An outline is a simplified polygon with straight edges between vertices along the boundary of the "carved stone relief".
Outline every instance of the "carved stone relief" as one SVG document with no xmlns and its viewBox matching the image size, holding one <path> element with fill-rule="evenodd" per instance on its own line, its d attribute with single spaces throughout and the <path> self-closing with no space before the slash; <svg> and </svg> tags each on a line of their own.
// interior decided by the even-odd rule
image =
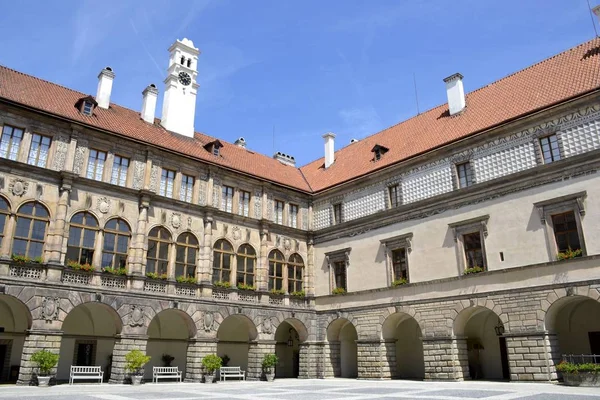
<svg viewBox="0 0 600 400">
<path fill-rule="evenodd" d="M 219 203 L 221 187 L 221 181 L 219 178 L 215 177 L 213 179 L 213 197 L 212 201 L 213 207 L 220 209 L 221 208 Z"/>
<path fill-rule="evenodd" d="M 139 327 L 144 325 L 145 321 L 145 319 L 143 307 L 135 305 L 132 305 L 130 310 L 129 319 L 129 326 L 134 327 Z"/>
<path fill-rule="evenodd" d="M 29 184 L 29 182 L 19 178 L 15 178 L 10 180 L 8 188 L 10 193 L 11 193 L 16 196 L 22 196 L 26 194 L 28 190 Z"/>
<path fill-rule="evenodd" d="M 56 171 L 62 171 L 65 167 L 66 158 L 68 150 L 69 138 L 63 135 L 58 135 L 55 140 L 56 147 L 52 169 Z"/>
<path fill-rule="evenodd" d="M 144 181 L 145 163 L 145 158 L 141 155 L 136 155 L 133 160 L 133 180 L 132 185 L 133 189 L 137 189 L 138 190 L 143 188 Z"/>
<path fill-rule="evenodd" d="M 178 229 L 181 227 L 182 223 L 182 218 L 180 213 L 172 213 L 170 223 L 171 221 L 171 226 L 176 229 Z"/>
<path fill-rule="evenodd" d="M 59 297 L 44 297 L 42 303 L 42 319 L 46 320 L 46 322 L 50 322 L 53 320 L 58 320 L 59 308 Z"/>
<path fill-rule="evenodd" d="M 254 194 L 254 217 L 260 219 L 262 218 L 262 193 L 260 190 L 256 190 Z"/>
<path fill-rule="evenodd" d="M 240 240 L 242 235 L 242 231 L 241 230 L 238 226 L 234 226 L 232 230 L 232 238 L 236 241 Z"/>
<path fill-rule="evenodd" d="M 158 178 L 160 166 L 157 162 L 153 162 L 150 179 L 149 190 L 153 192 L 157 192 L 158 188 Z"/>
<path fill-rule="evenodd" d="M 87 149 L 87 141 L 80 139 L 79 138 L 77 147 L 75 152 L 73 172 L 78 175 L 82 172 L 84 160 Z"/>
<path fill-rule="evenodd" d="M 262 333 L 267 334 L 272 334 L 274 326 L 270 317 L 265 317 L 262 322 L 261 327 L 261 329 Z"/>
<path fill-rule="evenodd" d="M 207 332 L 211 332 L 214 328 L 215 319 L 213 314 L 208 312 L 205 312 L 203 316 L 202 322 L 204 331 Z"/>
<path fill-rule="evenodd" d="M 97 199 L 97 210 L 104 214 L 105 214 L 110 210 L 111 200 L 106 197 L 101 197 Z"/>
</svg>

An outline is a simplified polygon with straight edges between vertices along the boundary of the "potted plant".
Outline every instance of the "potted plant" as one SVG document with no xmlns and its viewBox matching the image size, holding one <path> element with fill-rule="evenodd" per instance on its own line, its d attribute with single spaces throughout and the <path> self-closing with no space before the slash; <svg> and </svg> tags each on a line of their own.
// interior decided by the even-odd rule
<svg viewBox="0 0 600 400">
<path fill-rule="evenodd" d="M 91 265 L 87 263 L 82 264 L 74 260 L 68 260 L 67 263 L 67 268 L 80 272 L 89 273 L 93 273 L 96 269 Z"/>
<path fill-rule="evenodd" d="M 174 357 L 169 354 L 166 354 L 166 353 L 162 355 L 162 360 L 164 368 L 165 367 L 171 367 L 171 364 L 174 359 Z"/>
<path fill-rule="evenodd" d="M 562 373 L 564 384 L 568 386 L 593 386 L 597 387 L 600 386 L 600 364 L 590 363 L 581 363 L 579 364 L 567 362 L 563 360 L 556 367 L 557 371 Z"/>
<path fill-rule="evenodd" d="M 573 250 L 569 248 L 563 252 L 559 252 L 557 255 L 557 260 L 560 261 L 567 260 L 579 257 L 583 256 L 582 255 L 582 250 L 580 249 Z"/>
<path fill-rule="evenodd" d="M 243 283 L 239 283 L 237 284 L 237 288 L 238 290 L 249 291 L 255 291 L 256 289 L 254 285 L 251 285 Z"/>
<path fill-rule="evenodd" d="M 216 382 L 216 371 L 221 367 L 222 363 L 222 359 L 215 354 L 210 354 L 205 356 L 202 360 L 203 374 L 203 382 L 208 383 L 212 383 Z"/>
<path fill-rule="evenodd" d="M 147 272 L 146 275 L 147 278 L 154 280 L 167 280 L 167 278 L 168 278 L 166 273 L 160 274 L 153 272 Z"/>
<path fill-rule="evenodd" d="M 484 268 L 478 266 L 474 266 L 474 267 L 464 269 L 463 275 L 477 274 L 478 273 L 484 272 Z"/>
<path fill-rule="evenodd" d="M 48 386 L 50 379 L 54 376 L 50 374 L 52 370 L 57 364 L 59 359 L 59 355 L 51 352 L 47 350 L 38 350 L 32 354 L 31 361 L 38 365 L 38 373 L 37 377 L 38 381 L 38 385 L 44 387 Z"/>
<path fill-rule="evenodd" d="M 407 284 L 408 282 L 406 278 L 402 278 L 395 280 L 392 282 L 392 286 L 395 287 Z"/>
<path fill-rule="evenodd" d="M 176 283 L 189 284 L 195 284 L 196 282 L 196 278 L 192 276 L 180 276 L 176 277 Z"/>
<path fill-rule="evenodd" d="M 270 353 L 264 355 L 264 357 L 262 361 L 262 365 L 263 371 L 268 382 L 272 382 L 274 379 L 275 371 L 274 369 L 278 362 L 278 358 L 276 354 Z"/>
<path fill-rule="evenodd" d="M 332 292 L 333 295 L 342 295 L 346 294 L 346 290 L 342 287 L 337 287 L 333 289 Z"/>
<path fill-rule="evenodd" d="M 230 282 L 226 281 L 217 281 L 213 283 L 214 286 L 218 288 L 229 289 L 231 286 Z"/>
<path fill-rule="evenodd" d="M 107 274 L 118 276 L 125 276 L 126 274 L 126 268 L 122 267 L 118 268 L 117 268 L 109 266 L 102 268 L 102 273 Z"/>
<path fill-rule="evenodd" d="M 151 357 L 146 355 L 140 350 L 136 349 L 129 352 L 125 355 L 125 359 L 126 363 L 125 368 L 131 375 L 131 381 L 133 385 L 140 385 L 142 381 L 143 373 L 143 369 L 144 365 L 150 361 Z"/>
</svg>

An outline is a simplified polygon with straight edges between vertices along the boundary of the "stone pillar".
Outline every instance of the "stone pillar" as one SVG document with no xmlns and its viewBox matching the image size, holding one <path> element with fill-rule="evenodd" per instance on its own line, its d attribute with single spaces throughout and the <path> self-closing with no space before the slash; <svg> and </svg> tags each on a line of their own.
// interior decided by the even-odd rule
<svg viewBox="0 0 600 400">
<path fill-rule="evenodd" d="M 128 274 L 134 277 L 133 286 L 134 289 L 143 289 L 143 280 L 141 280 L 145 275 L 145 265 L 144 261 L 147 239 L 147 225 L 148 211 L 150 204 L 150 194 L 141 190 L 139 201 L 139 210 L 135 233 L 132 241 L 128 265 L 129 269 Z"/>
<path fill-rule="evenodd" d="M 186 365 L 185 382 L 201 382 L 202 378 L 202 358 L 207 355 L 217 353 L 217 339 L 190 339 L 188 344 Z"/>
<path fill-rule="evenodd" d="M 265 354 L 271 353 L 275 354 L 276 350 L 276 341 L 265 341 L 262 340 L 258 341 L 253 341 L 249 343 L 248 358 L 248 363 L 247 380 L 261 380 L 263 375 L 262 370 L 262 361 Z"/>
<path fill-rule="evenodd" d="M 560 354 L 557 336 L 546 332 L 529 332 L 521 334 L 506 334 L 506 341 L 511 381 L 556 381 L 558 377 L 555 365 L 560 362 Z"/>
<path fill-rule="evenodd" d="M 65 249 L 63 249 L 63 244 L 68 235 L 67 227 L 68 223 L 67 219 L 67 215 L 69 207 L 70 197 L 74 176 L 72 173 L 62 172 L 62 181 L 59 190 L 59 197 L 56 208 L 55 219 L 51 221 L 47 236 L 45 248 L 47 262 L 51 265 L 60 266 L 64 265 Z"/>
<path fill-rule="evenodd" d="M 6 233 L 1 240 L 0 253 L 0 259 L 10 260 L 11 258 L 10 249 L 12 240 L 12 236 Z M 7 217 L 4 228 L 4 232 L 9 233 L 14 232 L 15 226 L 16 216 L 16 212 L 11 212 Z"/>
<path fill-rule="evenodd" d="M 314 237 L 310 236 L 307 241 L 307 261 L 306 276 L 304 284 L 305 294 L 308 296 L 314 296 L 315 292 L 315 286 L 314 277 L 315 273 L 314 258 L 314 243 L 313 238 Z"/>
<path fill-rule="evenodd" d="M 29 385 L 36 382 L 37 366 L 30 360 L 33 353 L 39 350 L 45 349 L 59 355 L 63 331 L 51 330 L 31 330 L 29 330 L 24 342 L 19 373 L 19 377 L 17 383 L 19 385 Z M 56 368 L 51 373 L 56 374 Z"/>
<path fill-rule="evenodd" d="M 201 253 L 200 268 L 200 279 L 201 283 L 206 284 L 212 284 L 212 267 L 211 263 L 212 247 L 212 235 L 213 219 L 212 215 L 207 213 L 204 219 L 204 228 L 203 245 Z"/>
<path fill-rule="evenodd" d="M 269 236 L 268 225 L 262 220 L 260 231 L 260 238 L 261 242 L 260 245 L 259 256 L 257 264 L 256 282 L 258 291 L 268 292 L 268 259 L 267 261 L 268 253 L 267 255 L 269 245 L 268 240 Z"/>
<path fill-rule="evenodd" d="M 299 378 L 308 379 L 322 378 L 321 370 L 322 362 L 323 347 L 322 343 L 312 342 L 304 342 L 299 344 Z"/>
<path fill-rule="evenodd" d="M 326 378 L 341 377 L 341 345 L 339 341 L 328 341 L 323 344 L 323 355 L 322 360 L 323 364 L 322 373 L 322 378 Z"/>
<path fill-rule="evenodd" d="M 425 370 L 425 380 L 457 380 L 461 381 L 469 377 L 468 360 L 466 337 L 423 337 L 423 346 Z"/>
<path fill-rule="evenodd" d="M 129 378 L 129 374 L 125 369 L 125 356 L 130 350 L 138 349 L 144 353 L 146 353 L 146 349 L 148 337 L 145 335 L 127 334 L 129 335 L 121 334 L 116 339 L 113 351 L 111 374 L 109 383 L 115 383 L 122 384 Z"/>
<path fill-rule="evenodd" d="M 389 339 L 382 342 L 383 349 L 382 354 L 382 379 L 390 379 L 397 378 L 397 368 L 396 347 L 397 339 Z"/>
<path fill-rule="evenodd" d="M 358 379 L 383 379 L 383 364 L 382 362 L 385 357 L 385 348 L 384 343 L 380 339 L 375 340 L 356 340 L 357 348 L 357 357 Z"/>
</svg>

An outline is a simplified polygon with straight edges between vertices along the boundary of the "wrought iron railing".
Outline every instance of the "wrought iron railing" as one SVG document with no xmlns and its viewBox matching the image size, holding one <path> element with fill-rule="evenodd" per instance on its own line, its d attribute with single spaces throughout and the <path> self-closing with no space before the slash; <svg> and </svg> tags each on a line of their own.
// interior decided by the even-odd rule
<svg viewBox="0 0 600 400">
<path fill-rule="evenodd" d="M 569 363 L 574 364 L 584 364 L 591 363 L 600 364 L 600 355 L 594 354 L 590 355 L 562 354 L 562 360 Z"/>
</svg>

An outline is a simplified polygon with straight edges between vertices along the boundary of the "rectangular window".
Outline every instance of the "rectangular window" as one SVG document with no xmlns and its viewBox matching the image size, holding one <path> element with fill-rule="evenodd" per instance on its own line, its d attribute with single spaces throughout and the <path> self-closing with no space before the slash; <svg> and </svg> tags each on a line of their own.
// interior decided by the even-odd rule
<svg viewBox="0 0 600 400">
<path fill-rule="evenodd" d="M 540 146 L 541 146 L 544 164 L 548 164 L 561 159 L 560 152 L 557 135 L 554 134 L 546 137 L 540 138 Z"/>
<path fill-rule="evenodd" d="M 472 268 L 476 267 L 485 268 L 483 256 L 483 251 L 481 237 L 481 232 L 472 232 L 474 233 L 463 234 L 463 242 L 465 254 L 466 262 L 467 263 L 466 268 Z"/>
<path fill-rule="evenodd" d="M 288 224 L 290 227 L 297 228 L 298 216 L 298 206 L 293 204 L 289 204 L 289 213 Z"/>
<path fill-rule="evenodd" d="M 283 201 L 275 200 L 275 220 L 274 222 L 278 224 L 283 224 L 283 217 L 284 203 Z"/>
<path fill-rule="evenodd" d="M 466 163 L 457 164 L 456 167 L 458 178 L 459 188 L 463 188 L 471 186 L 473 183 L 472 170 L 469 162 L 464 162 Z"/>
<path fill-rule="evenodd" d="M 125 187 L 126 185 L 127 174 L 130 160 L 127 158 L 115 155 L 113 164 L 111 180 L 111 184 L 122 186 L 120 187 Z"/>
<path fill-rule="evenodd" d="M 17 160 L 20 144 L 23 137 L 23 130 L 18 128 L 10 127 L 12 126 L 5 125 L 3 128 L 2 135 L 0 141 L 0 157 L 5 158 L 12 160 Z"/>
<path fill-rule="evenodd" d="M 347 291 L 346 267 L 346 261 L 338 261 L 334 263 L 334 288 L 341 288 Z"/>
<path fill-rule="evenodd" d="M 83 108 L 83 114 L 88 115 L 88 116 L 92 115 L 93 105 L 92 103 L 88 101 L 84 101 Z"/>
<path fill-rule="evenodd" d="M 173 191 L 175 175 L 175 171 L 170 170 L 166 169 L 162 169 L 160 186 L 159 191 L 159 195 L 167 197 L 173 197 Z"/>
<path fill-rule="evenodd" d="M 239 193 L 239 215 L 246 216 L 244 217 L 249 217 L 250 201 L 250 192 L 245 191 L 241 190 Z"/>
<path fill-rule="evenodd" d="M 182 174 L 182 179 L 180 191 L 180 200 L 188 202 L 191 202 L 192 200 L 194 184 L 194 177 L 188 175 Z"/>
<path fill-rule="evenodd" d="M 335 224 L 339 224 L 343 222 L 342 219 L 342 204 L 340 203 L 333 205 L 333 223 Z"/>
<path fill-rule="evenodd" d="M 233 204 L 234 188 L 232 187 L 227 186 L 223 186 L 222 191 L 222 209 L 227 212 L 231 213 L 233 208 Z"/>
<path fill-rule="evenodd" d="M 388 187 L 389 194 L 390 206 L 393 208 L 397 207 L 402 204 L 402 200 L 401 195 L 400 188 L 398 184 Z"/>
<path fill-rule="evenodd" d="M 581 250 L 581 244 L 577 227 L 576 218 L 573 211 L 570 211 L 552 216 L 553 228 L 558 251 L 561 252 Z"/>
<path fill-rule="evenodd" d="M 87 172 L 86 178 L 93 179 L 101 182 L 105 162 L 107 153 L 102 151 L 91 149 L 89 154 Z"/>
<path fill-rule="evenodd" d="M 408 270 L 406 252 L 406 248 L 401 248 L 392 250 L 391 255 L 392 258 L 393 276 L 394 281 L 402 280 L 403 279 L 408 281 Z"/>
<path fill-rule="evenodd" d="M 45 167 L 47 163 L 49 148 L 50 148 L 51 138 L 49 137 L 37 134 L 32 134 L 32 141 L 28 158 L 28 164 L 33 165 L 40 167 Z"/>
</svg>

